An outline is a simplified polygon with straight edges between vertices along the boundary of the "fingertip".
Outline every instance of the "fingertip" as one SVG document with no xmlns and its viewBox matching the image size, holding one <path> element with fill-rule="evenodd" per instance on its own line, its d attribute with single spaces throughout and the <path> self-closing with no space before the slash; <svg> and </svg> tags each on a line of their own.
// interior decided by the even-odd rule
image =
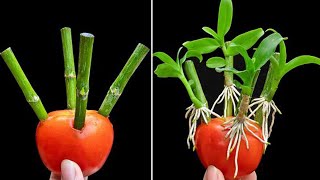
<svg viewBox="0 0 320 180">
<path fill-rule="evenodd" d="M 69 160 L 63 160 L 61 163 L 61 178 L 64 180 L 68 180 L 75 179 L 76 171 L 74 163 L 75 165 L 75 163 Z"/>
<path fill-rule="evenodd" d="M 252 172 L 252 173 L 242 178 L 242 180 L 257 180 L 257 175 L 255 171 Z"/>
<path fill-rule="evenodd" d="M 51 173 L 50 176 L 49 180 L 61 180 L 61 176 L 57 174 Z"/>
<path fill-rule="evenodd" d="M 64 160 L 63 160 L 61 164 L 61 176 L 62 180 L 82 180 L 87 179 L 83 177 L 83 173 L 82 173 L 81 169 L 78 164 L 70 160 L 66 160 L 68 159 Z"/>
<path fill-rule="evenodd" d="M 69 169 L 70 171 L 71 167 L 73 170 L 74 168 L 75 163 L 73 161 L 66 159 L 62 161 L 61 164 L 61 170 Z"/>
<path fill-rule="evenodd" d="M 211 165 L 207 167 L 207 169 L 203 179 L 206 180 L 224 180 L 224 177 L 221 171 L 215 167 Z"/>
</svg>

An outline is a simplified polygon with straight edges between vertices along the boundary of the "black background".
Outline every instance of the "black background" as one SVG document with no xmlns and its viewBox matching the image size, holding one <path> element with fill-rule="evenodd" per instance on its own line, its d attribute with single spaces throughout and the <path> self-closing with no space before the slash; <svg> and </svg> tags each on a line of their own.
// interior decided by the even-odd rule
<svg viewBox="0 0 320 180">
<path fill-rule="evenodd" d="M 271 144 L 268 148 L 257 170 L 258 180 L 269 179 L 308 179 L 318 177 L 318 164 L 312 165 L 308 162 L 316 162 L 320 159 L 315 146 L 319 138 L 318 129 L 319 123 L 317 115 L 318 108 L 317 104 L 320 98 L 318 88 L 320 71 L 318 65 L 307 65 L 293 70 L 282 79 L 274 99 L 277 105 L 282 111 L 283 115 L 276 114 L 276 120 L 270 140 Z M 154 99 L 154 179 L 202 179 L 205 171 L 195 153 L 187 149 L 186 139 L 188 131 L 187 121 L 184 117 L 185 110 L 191 103 L 182 83 L 177 79 L 161 79 L 154 76 L 153 81 Z M 320 57 L 319 47 L 318 43 L 320 38 L 318 29 L 314 27 L 318 22 L 317 6 L 315 1 L 281 1 L 277 0 L 261 1 L 246 0 L 248 1 L 233 1 L 234 9 L 232 28 L 225 39 L 230 40 L 237 35 L 252 29 L 260 27 L 264 29 L 273 28 L 290 39 L 286 40 L 288 60 L 303 54 L 308 54 Z M 210 37 L 200 29 L 205 26 L 216 29 L 218 11 L 220 0 L 176 1 L 175 5 L 170 0 L 162 0 L 154 2 L 154 25 L 153 29 L 154 35 L 154 52 L 163 51 L 175 58 L 177 50 L 183 42 L 203 37 Z M 211 105 L 222 89 L 223 76 L 211 70 L 205 68 L 204 62 L 200 64 L 196 62 L 200 79 L 208 101 Z M 255 94 L 260 93 L 262 83 L 258 83 Z M 154 58 L 154 68 L 160 63 L 160 59 Z M 265 76 L 265 68 L 260 77 L 260 82 Z"/>
<path fill-rule="evenodd" d="M 151 30 L 150 1 L 144 0 L 131 2 L 113 1 L 111 5 L 104 1 L 82 3 L 78 2 L 73 4 L 46 1 L 45 4 L 32 4 L 29 0 L 27 5 L 16 2 L 8 3 L 3 2 L 0 14 L 1 19 L 0 32 L 0 46 L 1 52 L 10 46 L 12 49 L 35 90 L 38 94 L 48 112 L 66 108 L 63 59 L 62 48 L 60 34 L 60 29 L 68 25 L 72 30 L 74 49 L 76 63 L 78 58 L 79 36 L 81 32 L 88 32 L 95 35 L 90 81 L 90 89 L 88 105 L 88 109 L 98 109 L 110 86 L 139 42 L 144 44 L 150 48 L 151 44 Z M 93 175 L 88 179 L 123 179 L 127 178 L 138 179 L 150 179 L 150 120 L 151 78 L 150 74 L 151 54 L 149 53 L 132 77 L 110 115 L 110 119 L 114 127 L 115 136 L 113 148 L 106 162 L 100 171 Z M 0 60 L 1 128 L 0 134 L 1 140 L 2 164 L 2 173 L 9 174 L 12 178 L 43 179 L 49 179 L 50 173 L 42 163 L 38 154 L 35 143 L 35 132 L 38 120 L 4 62 Z"/>
</svg>

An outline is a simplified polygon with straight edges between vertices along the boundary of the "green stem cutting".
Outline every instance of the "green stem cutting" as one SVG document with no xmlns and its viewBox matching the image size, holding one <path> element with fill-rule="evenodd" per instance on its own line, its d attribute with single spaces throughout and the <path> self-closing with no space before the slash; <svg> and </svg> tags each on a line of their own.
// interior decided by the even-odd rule
<svg viewBox="0 0 320 180">
<path fill-rule="evenodd" d="M 187 60 L 184 64 L 185 74 L 186 72 L 187 77 L 189 80 L 189 82 L 192 81 L 191 85 L 190 85 L 195 96 L 202 104 L 202 106 L 208 107 L 208 104 L 204 93 L 198 76 L 197 73 L 194 63 L 190 60 Z M 207 117 L 207 122 L 211 121 L 210 120 L 210 116 Z"/>
<path fill-rule="evenodd" d="M 109 116 L 110 113 L 123 91 L 126 85 L 133 74 L 142 61 L 149 51 L 149 48 L 144 45 L 140 43 L 136 46 L 136 47 L 134 51 L 129 58 L 127 62 L 113 83 L 110 87 L 99 109 L 99 113 L 104 116 Z"/>
<path fill-rule="evenodd" d="M 183 77 L 179 77 L 179 78 L 185 87 L 190 98 L 190 99 L 197 109 L 203 107 L 204 105 L 205 104 L 201 102 L 195 95 L 188 81 L 185 76 L 181 76 Z"/>
<path fill-rule="evenodd" d="M 92 54 L 93 49 L 94 37 L 92 34 L 88 33 L 81 33 L 80 36 L 79 60 L 78 71 L 77 83 L 76 96 L 76 108 L 75 113 L 74 128 L 80 130 L 83 128 L 85 120 L 87 104 L 88 100 L 89 86 L 89 81 L 91 64 Z"/>
<path fill-rule="evenodd" d="M 190 60 L 189 60 L 185 62 L 184 65 L 185 72 L 189 81 L 193 81 L 192 82 L 191 86 L 194 93 L 198 100 L 199 99 L 204 105 L 205 103 L 207 108 L 207 101 L 204 93 L 198 76 L 197 73 L 194 63 Z"/>
<path fill-rule="evenodd" d="M 27 101 L 34 111 L 40 121 L 43 121 L 47 119 L 48 115 L 39 97 L 34 90 L 31 85 L 23 71 L 16 58 L 11 48 L 8 48 L 2 52 L 1 55 L 8 67 L 15 79 L 22 91 Z"/>
<path fill-rule="evenodd" d="M 64 66 L 65 72 L 64 72 L 66 88 L 67 104 L 67 108 L 70 109 L 75 109 L 76 103 L 76 76 L 74 62 L 73 48 L 72 41 L 71 29 L 67 27 L 61 29 L 61 34 L 63 51 L 64 59 Z"/>
</svg>

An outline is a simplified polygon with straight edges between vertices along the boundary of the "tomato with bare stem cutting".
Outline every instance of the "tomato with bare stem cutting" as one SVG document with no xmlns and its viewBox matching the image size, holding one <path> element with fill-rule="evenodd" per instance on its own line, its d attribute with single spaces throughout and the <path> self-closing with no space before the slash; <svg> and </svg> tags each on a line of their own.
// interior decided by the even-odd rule
<svg viewBox="0 0 320 180">
<path fill-rule="evenodd" d="M 86 111 L 86 120 L 83 128 L 80 130 L 73 128 L 74 117 L 75 115 L 73 110 L 60 110 L 48 113 L 48 117 L 45 121 L 39 122 L 36 131 L 36 142 L 39 153 L 42 160 L 45 165 L 51 172 L 58 173 L 61 171 L 60 166 L 62 160 L 67 159 L 75 161 L 79 165 L 83 172 L 84 176 L 88 176 L 94 173 L 102 167 L 110 152 L 113 143 L 114 135 L 113 127 L 108 118 L 101 115 L 96 111 L 90 110 Z"/>
<path fill-rule="evenodd" d="M 61 31 L 65 65 L 65 77 L 67 100 L 67 109 L 54 111 L 47 113 L 39 97 L 38 97 L 24 73 L 10 47 L 3 51 L 1 55 L 23 92 L 28 102 L 35 112 L 40 121 L 36 130 L 36 143 L 40 157 L 46 167 L 53 173 L 59 175 L 61 172 L 60 166 L 62 161 L 66 159 L 72 160 L 80 166 L 84 176 L 89 176 L 98 171 L 103 165 L 108 157 L 113 145 L 114 133 L 112 124 L 109 120 L 109 115 L 124 89 L 127 83 L 150 49 L 140 43 L 137 46 L 118 76 L 110 87 L 98 111 L 92 110 L 87 110 L 87 106 L 89 90 L 89 80 L 94 37 L 91 33 L 81 33 L 80 36 L 79 60 L 78 73 L 76 78 L 74 63 L 71 34 L 71 28 L 62 28 Z"/>
</svg>

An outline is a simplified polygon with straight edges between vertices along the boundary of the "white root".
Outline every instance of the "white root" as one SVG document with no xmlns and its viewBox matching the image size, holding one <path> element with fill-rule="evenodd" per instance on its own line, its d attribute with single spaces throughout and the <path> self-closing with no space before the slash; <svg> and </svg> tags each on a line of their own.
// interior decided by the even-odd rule
<svg viewBox="0 0 320 180">
<path fill-rule="evenodd" d="M 235 148 L 235 157 L 234 161 L 235 167 L 234 178 L 236 178 L 238 174 L 238 158 L 241 141 L 243 138 L 246 144 L 246 148 L 249 149 L 249 144 L 245 130 L 260 141 L 260 142 L 264 144 L 268 144 L 268 142 L 256 135 L 250 128 L 251 126 L 255 129 L 257 129 L 256 125 L 251 124 L 256 122 L 246 117 L 245 120 L 238 120 L 237 117 L 234 117 L 224 123 L 227 126 L 224 128 L 229 130 L 226 134 L 225 138 L 229 138 L 230 139 L 227 150 L 227 159 L 229 159 L 230 155 Z"/>
<path fill-rule="evenodd" d="M 253 100 L 252 99 L 252 103 L 248 106 L 251 108 L 251 107 L 256 106 L 254 110 L 251 110 L 250 108 L 251 113 L 248 117 L 249 118 L 256 115 L 255 114 L 258 110 L 258 109 L 262 108 L 262 124 L 261 122 L 262 128 L 262 133 L 264 141 L 266 141 L 267 142 L 271 134 L 275 119 L 275 115 L 277 111 L 279 114 L 283 114 L 281 112 L 273 100 L 269 101 L 267 101 L 264 97 L 260 97 Z M 269 117 L 271 113 L 271 122 L 269 127 Z M 267 144 L 265 144 L 265 151 L 267 147 Z"/>
<path fill-rule="evenodd" d="M 208 123 L 207 118 L 208 117 L 211 115 L 213 115 L 220 118 L 221 116 L 206 107 L 196 108 L 193 103 L 192 105 L 185 109 L 187 110 L 187 111 L 185 115 L 185 118 L 189 120 L 189 131 L 187 139 L 187 143 L 189 150 L 190 148 L 190 140 L 194 148 L 195 146 L 195 134 L 197 126 L 197 123 L 201 116 L 202 118 L 206 124 Z"/>
<path fill-rule="evenodd" d="M 215 101 L 212 106 L 211 111 L 213 111 L 216 105 L 222 103 L 224 100 L 224 117 L 226 117 L 227 112 L 227 108 L 229 101 L 230 100 L 231 100 L 233 108 L 234 114 L 236 113 L 236 105 L 238 101 L 239 103 L 239 98 L 240 94 L 238 90 L 236 88 L 234 84 L 230 86 L 224 86 L 224 88 L 220 95 L 219 95 Z"/>
</svg>

